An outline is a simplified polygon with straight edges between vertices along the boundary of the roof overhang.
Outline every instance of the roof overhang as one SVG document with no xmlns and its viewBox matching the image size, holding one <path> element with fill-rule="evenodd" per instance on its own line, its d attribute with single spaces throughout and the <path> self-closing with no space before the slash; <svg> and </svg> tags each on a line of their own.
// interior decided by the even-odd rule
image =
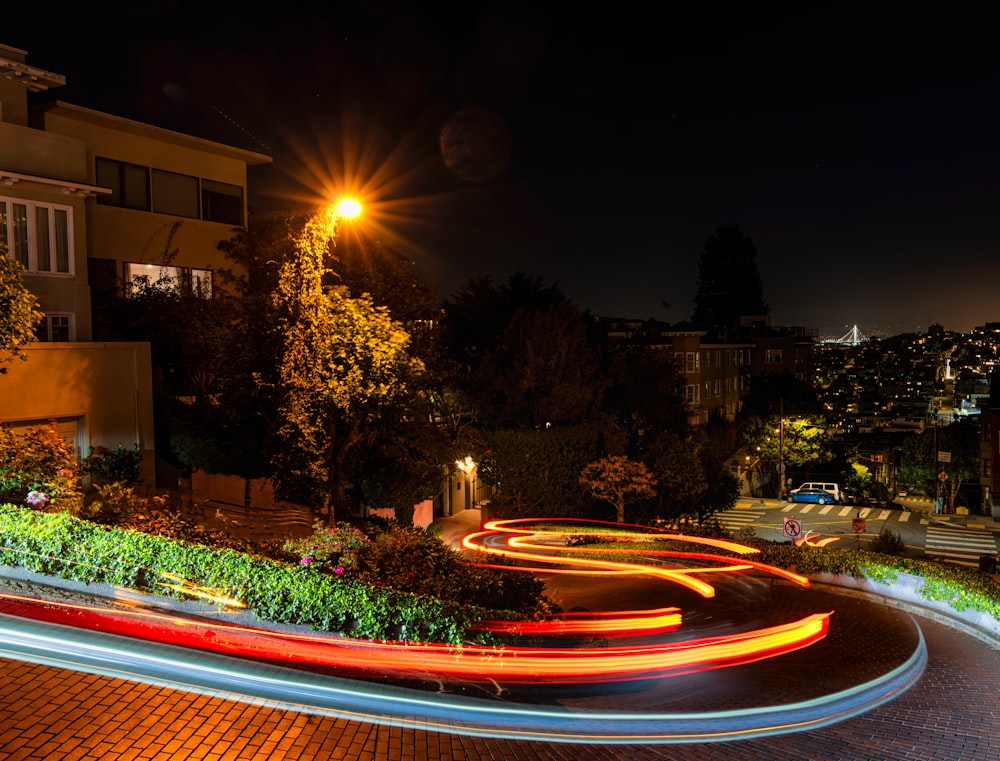
<svg viewBox="0 0 1000 761">
<path fill-rule="evenodd" d="M 7 171 L 0 168 L 0 187 L 11 187 L 21 182 L 38 184 L 58 187 L 65 196 L 94 197 L 101 194 L 110 194 L 111 190 L 107 188 L 66 180 L 50 178 Z"/>
</svg>

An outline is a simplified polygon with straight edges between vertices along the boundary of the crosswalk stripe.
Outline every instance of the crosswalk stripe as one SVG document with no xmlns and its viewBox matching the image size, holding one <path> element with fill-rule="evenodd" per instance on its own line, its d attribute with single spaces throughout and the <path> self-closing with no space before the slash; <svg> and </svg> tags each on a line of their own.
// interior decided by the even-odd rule
<svg viewBox="0 0 1000 761">
<path fill-rule="evenodd" d="M 741 528 L 746 526 L 761 518 L 764 514 L 764 511 L 741 510 L 737 511 L 734 510 L 716 514 L 716 517 L 721 525 L 728 529 L 736 527 Z"/>
<path fill-rule="evenodd" d="M 944 558 L 963 565 L 977 566 L 979 556 L 985 554 L 995 554 L 997 550 L 996 540 L 991 532 L 972 530 L 952 527 L 932 525 L 928 527 L 925 548 L 926 554 Z"/>
</svg>

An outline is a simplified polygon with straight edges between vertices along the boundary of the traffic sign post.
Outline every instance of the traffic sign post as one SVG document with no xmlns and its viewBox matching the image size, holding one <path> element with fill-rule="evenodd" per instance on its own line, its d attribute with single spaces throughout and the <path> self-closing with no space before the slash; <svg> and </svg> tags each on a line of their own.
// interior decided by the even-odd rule
<svg viewBox="0 0 1000 761">
<path fill-rule="evenodd" d="M 785 536 L 792 539 L 796 539 L 800 537 L 802 533 L 802 527 L 800 521 L 793 517 L 785 517 L 783 527 L 783 532 Z"/>
<path fill-rule="evenodd" d="M 858 549 L 860 549 L 860 536 L 866 531 L 866 521 L 860 516 L 860 512 L 859 510 L 858 517 L 852 519 L 852 529 L 856 536 L 857 540 Z"/>
</svg>

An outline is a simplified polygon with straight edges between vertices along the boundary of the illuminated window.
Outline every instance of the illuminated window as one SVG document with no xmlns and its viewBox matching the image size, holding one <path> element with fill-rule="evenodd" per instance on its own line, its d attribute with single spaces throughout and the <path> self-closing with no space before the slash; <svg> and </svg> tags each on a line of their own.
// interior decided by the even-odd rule
<svg viewBox="0 0 1000 761">
<path fill-rule="evenodd" d="M 213 270 L 205 269 L 134 263 L 125 263 L 125 278 L 127 290 L 131 291 L 140 286 L 150 286 L 208 298 L 212 298 L 213 288 Z"/>
</svg>

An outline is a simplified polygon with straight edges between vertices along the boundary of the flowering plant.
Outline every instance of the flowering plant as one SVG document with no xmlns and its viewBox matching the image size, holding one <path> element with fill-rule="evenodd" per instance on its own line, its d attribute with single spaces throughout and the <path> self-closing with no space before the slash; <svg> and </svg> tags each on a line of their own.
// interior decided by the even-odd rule
<svg viewBox="0 0 1000 761">
<path fill-rule="evenodd" d="M 339 523 L 333 528 L 320 521 L 315 524 L 313 533 L 307 538 L 286 540 L 282 549 L 291 554 L 300 556 L 299 564 L 340 575 L 357 569 L 359 565 L 359 555 L 371 542 L 368 536 L 358 529 L 345 522 Z"/>
<path fill-rule="evenodd" d="M 28 492 L 26 503 L 35 508 L 40 508 L 45 506 L 50 500 L 50 496 L 46 493 L 41 491 L 33 490 Z"/>
</svg>

